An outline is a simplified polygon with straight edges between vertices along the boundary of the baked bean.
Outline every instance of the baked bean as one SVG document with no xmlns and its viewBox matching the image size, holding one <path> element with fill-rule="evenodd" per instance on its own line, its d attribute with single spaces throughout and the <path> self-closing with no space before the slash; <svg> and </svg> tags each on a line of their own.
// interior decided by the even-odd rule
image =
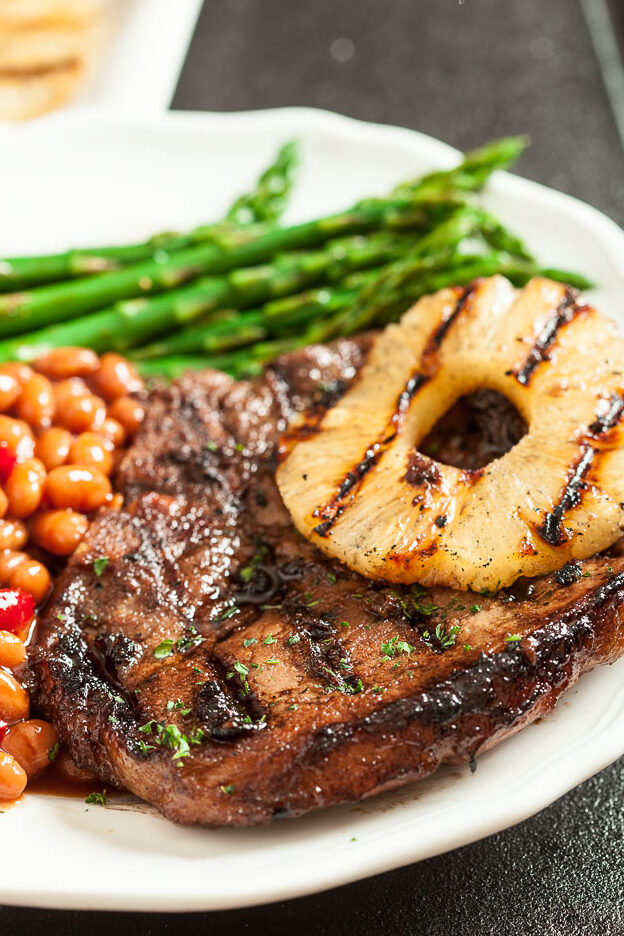
<svg viewBox="0 0 624 936">
<path fill-rule="evenodd" d="M 16 464 L 5 483 L 5 492 L 8 499 L 9 508 L 11 515 L 20 519 L 30 515 L 39 507 L 42 498 L 46 473 L 44 464 L 38 459 L 33 458 Z"/>
<path fill-rule="evenodd" d="M 104 423 L 106 416 L 106 408 L 103 400 L 95 395 L 90 394 L 85 396 L 70 397 L 64 405 L 58 409 L 57 418 L 60 423 L 72 432 L 80 433 L 90 430 L 97 430 Z"/>
<path fill-rule="evenodd" d="M 58 773 L 63 777 L 74 782 L 87 782 L 95 778 L 95 774 L 88 770 L 77 766 L 72 759 L 68 751 L 63 748 L 60 752 L 55 762 Z"/>
<path fill-rule="evenodd" d="M 111 352 L 103 355 L 100 362 L 100 366 L 95 378 L 99 390 L 106 399 L 111 400 L 142 390 L 143 384 L 135 368 L 127 359 L 116 353 Z"/>
<path fill-rule="evenodd" d="M 98 469 L 74 464 L 68 464 L 52 470 L 46 479 L 45 488 L 45 496 L 53 506 L 59 508 L 67 508 L 88 514 L 101 506 L 110 498 L 112 491 L 110 482 L 106 475 Z"/>
<path fill-rule="evenodd" d="M 0 665 L 10 669 L 17 666 L 25 661 L 26 657 L 26 649 L 24 644 L 18 636 L 12 632 L 0 630 Z"/>
<path fill-rule="evenodd" d="M 24 385 L 16 406 L 17 415 L 35 429 L 41 429 L 50 426 L 55 412 L 56 406 L 51 382 L 43 374 L 33 374 L 29 381 Z"/>
<path fill-rule="evenodd" d="M 47 595 L 51 586 L 51 577 L 46 567 L 41 563 L 33 559 L 29 559 L 24 562 L 19 564 L 9 579 L 9 586 L 12 588 L 19 588 L 32 595 L 35 600 L 36 604 L 40 604 Z"/>
<path fill-rule="evenodd" d="M 0 584 L 4 585 L 8 583 L 13 573 L 18 566 L 29 558 L 26 553 L 17 551 L 6 550 L 0 554 Z"/>
<path fill-rule="evenodd" d="M 83 379 L 79 377 L 73 377 L 53 383 L 53 391 L 58 413 L 74 398 L 79 397 L 89 396 L 91 392 L 89 388 Z"/>
<path fill-rule="evenodd" d="M 22 388 L 17 379 L 9 374 L 4 374 L 0 373 L 0 411 L 6 411 L 15 403 L 19 396 Z"/>
<path fill-rule="evenodd" d="M 107 475 L 111 473 L 113 466 L 113 456 L 114 444 L 108 439 L 98 433 L 86 432 L 78 436 L 73 443 L 70 450 L 69 459 L 73 464 L 82 465 L 97 468 Z"/>
<path fill-rule="evenodd" d="M 25 545 L 28 540 L 28 532 L 25 525 L 19 520 L 5 519 L 0 521 L 0 552 L 7 550 L 16 550 Z"/>
<path fill-rule="evenodd" d="M 123 427 L 128 435 L 131 436 L 137 432 L 145 416 L 145 407 L 138 401 L 130 397 L 119 397 L 110 404 L 108 411 L 108 415 L 119 422 Z"/>
<path fill-rule="evenodd" d="M 9 801 L 18 799 L 25 789 L 27 782 L 27 774 L 17 762 L 10 754 L 0 751 L 0 800 Z"/>
<path fill-rule="evenodd" d="M 69 510 L 48 510 L 36 514 L 31 520 L 31 531 L 34 542 L 52 554 L 62 556 L 70 555 L 74 550 L 87 530 L 89 525 L 87 518 L 82 514 Z"/>
<path fill-rule="evenodd" d="M 0 717 L 10 723 L 16 722 L 28 717 L 30 710 L 28 694 L 12 674 L 11 674 L 0 668 Z"/>
<path fill-rule="evenodd" d="M 22 386 L 31 378 L 34 373 L 31 367 L 27 364 L 15 361 L 16 362 L 8 362 L 0 365 L 0 374 L 11 376 L 13 378 Z"/>
<path fill-rule="evenodd" d="M 20 460 L 31 458 L 34 453 L 34 439 L 33 434 L 29 426 L 23 421 L 19 419 L 15 419 L 5 415 L 0 415 L 0 445 L 4 445 Z"/>
<path fill-rule="evenodd" d="M 126 433 L 124 428 L 117 420 L 107 417 L 98 429 L 98 433 L 100 434 L 112 442 L 114 446 L 122 446 L 126 437 Z"/>
<path fill-rule="evenodd" d="M 58 735 L 54 727 L 51 723 L 38 719 L 31 719 L 15 725 L 11 728 L 3 741 L 3 749 L 15 758 L 30 779 L 39 773 L 51 764 L 51 754 L 58 742 Z"/>
<path fill-rule="evenodd" d="M 64 379 L 74 376 L 85 376 L 98 370 L 99 362 L 98 356 L 90 349 L 78 347 L 59 347 L 51 350 L 33 362 L 33 367 L 39 372 L 53 379 Z"/>
<path fill-rule="evenodd" d="M 65 463 L 69 454 L 72 443 L 72 437 L 69 431 L 60 427 L 54 426 L 40 434 L 35 443 L 35 455 L 41 460 L 48 471 Z"/>
</svg>

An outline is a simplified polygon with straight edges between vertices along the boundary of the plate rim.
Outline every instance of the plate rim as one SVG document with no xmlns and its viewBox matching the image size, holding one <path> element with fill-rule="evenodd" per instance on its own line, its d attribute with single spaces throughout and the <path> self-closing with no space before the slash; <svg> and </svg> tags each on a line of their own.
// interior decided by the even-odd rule
<svg viewBox="0 0 624 936">
<path fill-rule="evenodd" d="M 303 872 L 285 882 L 276 881 L 271 888 L 248 886 L 246 890 L 226 893 L 219 898 L 201 891 L 157 894 L 145 890 L 113 895 L 94 888 L 50 892 L 39 884 L 26 884 L 11 893 L 0 891 L 0 904 L 65 909 L 138 910 L 164 912 L 233 909 L 290 899 L 337 887 L 444 853 L 493 834 L 529 818 L 614 761 L 622 754 L 622 744 L 617 744 L 617 733 L 605 714 L 593 730 L 591 766 L 576 772 L 572 779 L 554 763 L 560 752 L 536 768 L 549 777 L 549 783 L 532 784 L 530 796 L 502 809 L 499 802 L 487 821 L 479 824 L 478 830 L 455 841 L 451 832 L 425 855 L 414 857 L 412 846 L 404 835 L 402 842 L 395 829 L 390 834 L 395 846 L 391 856 L 378 857 L 375 842 L 388 836 L 384 831 L 364 848 L 349 850 L 348 843 L 339 848 L 348 852 L 348 861 L 318 869 L 311 882 Z M 389 143 L 417 142 L 427 159 L 430 153 L 433 162 L 451 164 L 459 152 L 445 142 L 408 128 L 369 122 L 314 108 L 287 107 L 262 110 L 230 112 L 181 111 L 147 115 L 139 118 L 121 114 L 73 110 L 40 119 L 29 124 L 0 129 L 0 137 L 43 133 L 65 125 L 82 127 L 86 124 L 151 129 L 172 125 L 197 127 L 244 121 L 285 127 L 297 120 L 310 127 L 339 136 L 380 139 L 382 133 Z M 624 281 L 624 231 L 611 219 L 600 211 L 575 197 L 521 177 L 499 171 L 491 180 L 488 190 L 521 197 L 525 194 L 540 200 L 544 208 L 562 212 L 592 234 Z M 622 695 L 620 691 L 609 705 L 610 711 Z M 565 749 L 579 746 L 577 739 Z M 306 864 L 298 859 L 292 866 Z M 332 844 L 330 855 L 339 847 Z"/>
</svg>

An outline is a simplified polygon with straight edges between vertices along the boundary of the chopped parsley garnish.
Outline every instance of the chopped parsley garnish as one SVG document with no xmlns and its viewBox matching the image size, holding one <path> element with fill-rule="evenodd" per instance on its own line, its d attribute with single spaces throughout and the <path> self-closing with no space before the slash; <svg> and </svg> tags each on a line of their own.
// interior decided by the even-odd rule
<svg viewBox="0 0 624 936">
<path fill-rule="evenodd" d="M 185 653 L 193 649 L 198 646 L 203 642 L 203 638 L 199 635 L 195 627 L 191 625 L 187 629 L 186 634 L 175 641 L 171 638 L 166 638 L 154 649 L 153 654 L 156 659 L 163 659 L 172 655 L 175 649 L 181 653 Z"/>
<path fill-rule="evenodd" d="M 279 660 L 275 659 L 269 659 L 264 662 L 269 665 L 275 665 L 279 664 Z"/>
<path fill-rule="evenodd" d="M 291 645 L 297 644 L 300 640 L 301 639 L 299 634 L 291 634 L 288 639 L 288 645 L 293 646 Z"/>
<path fill-rule="evenodd" d="M 464 652 L 468 652 L 472 650 L 473 649 L 471 645 L 469 644 L 465 644 L 463 647 Z"/>
<path fill-rule="evenodd" d="M 48 752 L 48 759 L 51 763 L 55 761 L 58 756 L 60 749 L 60 743 L 56 742 L 53 747 L 50 748 Z"/>
<path fill-rule="evenodd" d="M 370 691 L 376 694 L 380 694 L 386 691 L 387 690 L 383 687 L 379 686 L 373 686 Z"/>
<path fill-rule="evenodd" d="M 206 734 L 201 727 L 196 727 L 191 733 L 188 737 L 189 743 L 194 745 L 198 745 L 206 738 Z"/>
<path fill-rule="evenodd" d="M 248 647 L 256 643 L 257 639 L 254 637 L 250 638 L 245 638 L 243 641 L 243 645 L 244 647 Z"/>
<path fill-rule="evenodd" d="M 98 805 L 105 806 L 107 801 L 106 796 L 106 791 L 105 789 L 101 792 L 93 792 L 88 795 L 85 800 L 85 804 L 94 804 Z"/>
<path fill-rule="evenodd" d="M 219 620 L 225 620 L 239 613 L 240 613 L 240 609 L 236 606 L 232 606 L 232 607 L 228 609 L 220 616 Z"/>
<path fill-rule="evenodd" d="M 270 645 L 276 643 L 277 643 L 277 638 L 269 634 L 265 638 L 263 642 L 266 645 Z"/>
<path fill-rule="evenodd" d="M 413 610 L 417 613 L 427 616 L 432 615 L 435 611 L 439 610 L 437 606 L 425 600 L 427 592 L 422 586 L 414 585 L 410 589 L 410 599 Z M 410 615 L 410 607 L 407 598 L 396 592 L 391 592 L 392 596 L 397 599 L 403 611 L 406 615 Z"/>
<path fill-rule="evenodd" d="M 336 584 L 337 579 L 335 573 L 331 572 L 327 572 L 327 578 L 329 582 L 332 586 Z"/>
<path fill-rule="evenodd" d="M 163 659 L 172 655 L 174 643 L 173 639 L 165 639 L 154 649 L 153 654 L 154 658 L 159 659 Z"/>
<path fill-rule="evenodd" d="M 235 790 L 235 786 L 232 784 L 228 784 L 226 785 L 221 785 L 220 788 L 221 792 L 225 794 L 226 795 L 231 795 L 233 794 Z"/>
<path fill-rule="evenodd" d="M 180 653 L 185 653 L 193 649 L 198 646 L 203 642 L 203 638 L 198 634 L 197 629 L 192 625 L 188 625 L 185 635 L 177 640 L 175 646 Z"/>
<path fill-rule="evenodd" d="M 500 579 L 495 587 L 495 588 L 491 590 L 487 588 L 480 589 L 479 594 L 486 596 L 495 596 L 500 589 L 501 581 Z"/>
<path fill-rule="evenodd" d="M 325 687 L 324 686 L 325 692 L 338 691 L 344 694 L 358 694 L 364 690 L 364 686 L 361 679 L 358 679 L 355 684 L 347 683 L 341 683 L 340 685 Z"/>
<path fill-rule="evenodd" d="M 350 628 L 350 623 L 347 621 L 342 621 L 341 623 L 341 627 L 346 628 Z"/>
<path fill-rule="evenodd" d="M 512 635 L 508 635 L 505 639 L 506 642 L 517 642 L 522 640 L 522 636 L 518 634 L 510 634 Z"/>
<path fill-rule="evenodd" d="M 481 611 L 482 609 L 482 605 L 478 604 L 472 604 L 469 609 L 471 613 L 475 614 Z"/>
<path fill-rule="evenodd" d="M 382 661 L 387 661 L 401 653 L 409 654 L 416 649 L 406 641 L 400 639 L 400 638 L 397 634 L 388 641 L 381 644 Z"/>
<path fill-rule="evenodd" d="M 95 573 L 98 578 L 102 575 L 109 563 L 109 557 L 104 556 L 94 559 L 93 564 L 93 568 Z"/>
<path fill-rule="evenodd" d="M 218 447 L 216 443 L 210 440 L 205 443 L 205 448 L 209 451 L 214 453 L 218 451 Z"/>
<path fill-rule="evenodd" d="M 172 724 L 165 726 L 151 719 L 149 722 L 139 728 L 139 731 L 152 737 L 156 745 L 167 748 L 173 751 L 173 760 L 178 762 L 190 754 L 190 744 L 199 743 L 194 737 L 183 734 L 177 726 Z M 143 753 L 150 749 L 151 745 L 144 745 L 141 749 Z M 195 733 L 201 732 L 201 740 L 205 735 L 201 729 L 195 729 Z"/>
<path fill-rule="evenodd" d="M 240 676 L 244 693 L 247 694 L 250 692 L 249 685 L 247 679 L 249 672 L 249 668 L 239 661 L 234 661 L 233 670 Z M 234 676 L 234 672 L 230 672 L 226 674 L 226 678 L 230 679 Z M 258 664 L 251 664 L 251 667 L 258 668 Z"/>
<path fill-rule="evenodd" d="M 438 624 L 433 635 L 428 630 L 423 632 L 422 637 L 425 643 L 432 649 L 439 649 L 443 650 L 449 648 L 455 644 L 457 635 L 460 630 L 459 625 L 454 625 L 447 631 L 443 624 Z M 434 644 L 434 641 L 437 642 L 437 648 Z"/>
<path fill-rule="evenodd" d="M 186 704 L 180 699 L 176 700 L 168 700 L 167 705 L 167 711 L 175 710 L 179 710 L 182 716 L 185 716 L 191 713 L 191 708 L 186 706 Z"/>
<path fill-rule="evenodd" d="M 412 603 L 414 608 L 416 612 L 422 614 L 426 616 L 431 616 L 434 612 L 438 610 L 438 606 L 433 604 L 417 600 L 412 598 Z"/>
</svg>

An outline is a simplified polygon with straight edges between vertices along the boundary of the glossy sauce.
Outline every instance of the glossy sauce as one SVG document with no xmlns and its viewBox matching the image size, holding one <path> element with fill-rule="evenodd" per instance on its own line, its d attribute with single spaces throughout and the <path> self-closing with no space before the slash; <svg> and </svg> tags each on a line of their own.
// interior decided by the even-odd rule
<svg viewBox="0 0 624 936">
<path fill-rule="evenodd" d="M 105 784 L 97 778 L 83 781 L 72 780 L 59 770 L 57 764 L 53 764 L 41 774 L 30 781 L 22 797 L 33 794 L 85 800 L 92 793 L 100 793 L 106 788 L 106 798 L 111 799 L 123 795 L 127 795 L 123 791 Z"/>
</svg>

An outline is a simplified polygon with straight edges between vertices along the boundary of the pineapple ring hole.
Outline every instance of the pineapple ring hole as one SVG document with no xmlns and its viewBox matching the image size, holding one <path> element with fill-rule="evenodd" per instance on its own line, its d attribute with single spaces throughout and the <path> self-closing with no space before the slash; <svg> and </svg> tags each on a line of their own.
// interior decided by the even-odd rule
<svg viewBox="0 0 624 936">
<path fill-rule="evenodd" d="M 515 406 L 507 397 L 495 390 L 481 389 L 461 397 L 445 412 L 418 446 L 418 451 L 443 464 L 451 465 L 462 470 L 478 470 L 510 451 L 527 432 L 527 424 Z"/>
</svg>

